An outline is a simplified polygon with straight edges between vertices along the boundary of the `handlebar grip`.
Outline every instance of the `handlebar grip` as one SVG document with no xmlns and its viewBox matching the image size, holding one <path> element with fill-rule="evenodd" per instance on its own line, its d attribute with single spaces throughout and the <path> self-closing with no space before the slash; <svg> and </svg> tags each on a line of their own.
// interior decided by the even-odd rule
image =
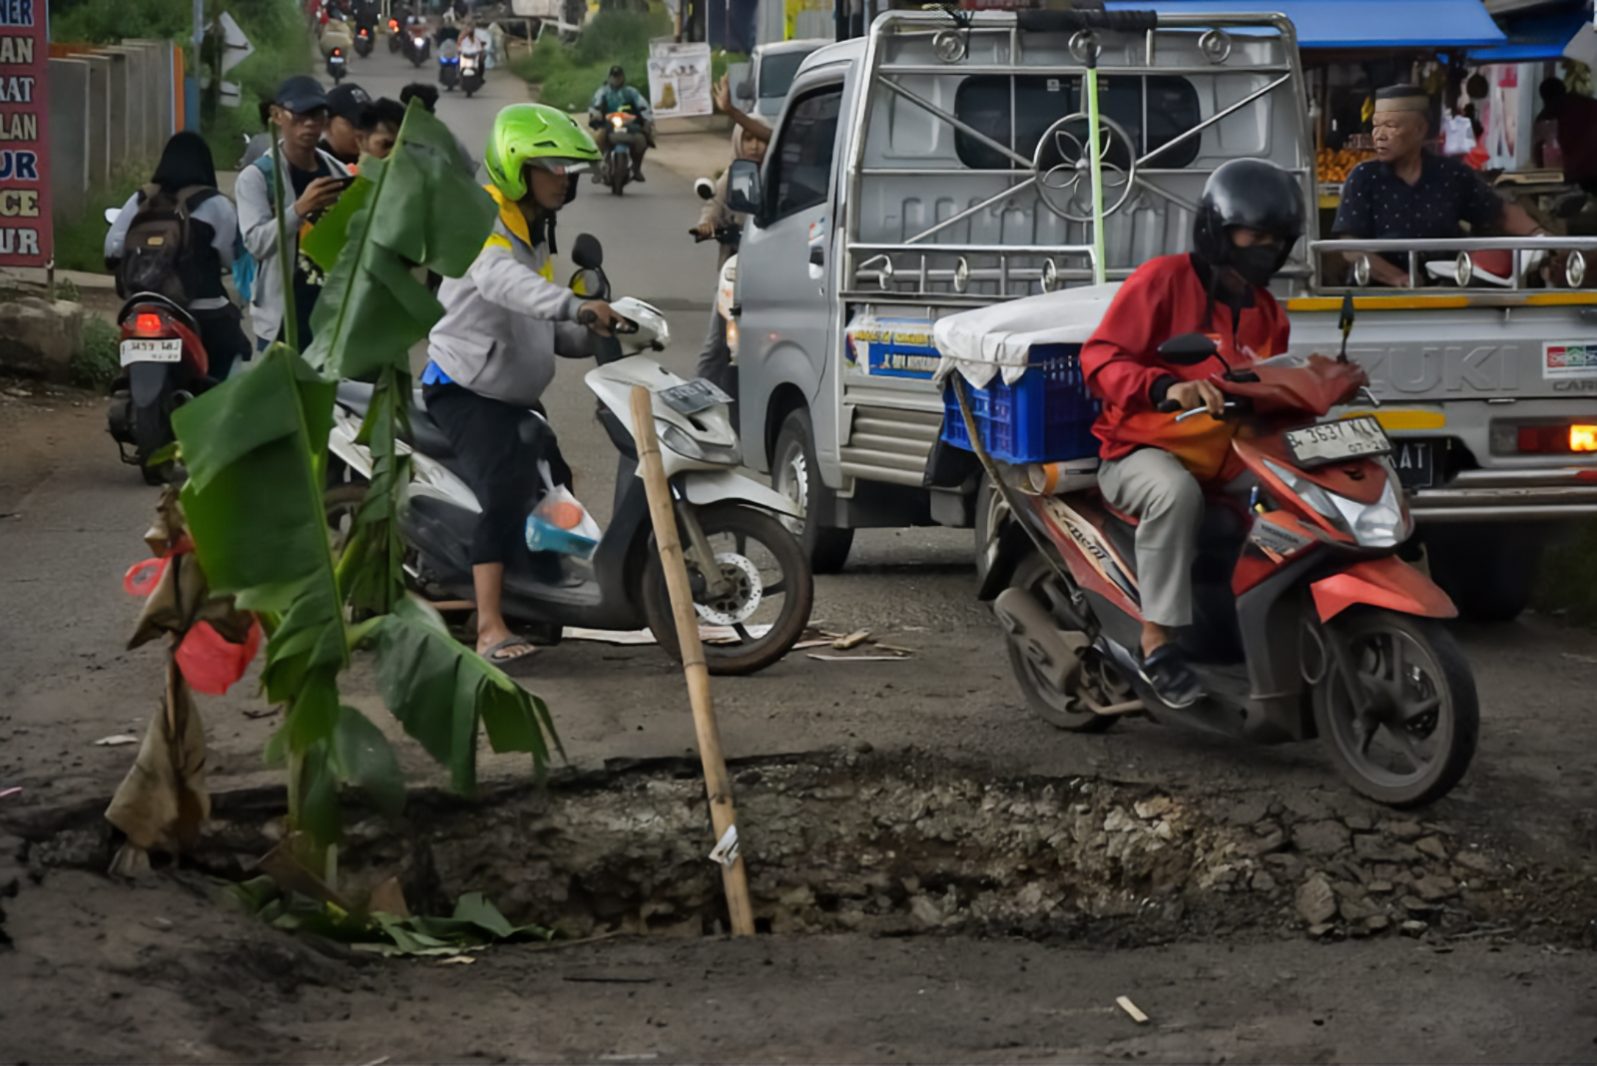
<svg viewBox="0 0 1597 1066">
<path fill-rule="evenodd" d="M 579 310 L 577 321 L 579 325 L 586 326 L 592 326 L 598 319 L 597 313 L 587 307 Z"/>
<path fill-rule="evenodd" d="M 1181 410 L 1179 403 L 1171 399 L 1167 399 L 1158 406 L 1158 411 L 1165 413 L 1174 413 Z"/>
</svg>

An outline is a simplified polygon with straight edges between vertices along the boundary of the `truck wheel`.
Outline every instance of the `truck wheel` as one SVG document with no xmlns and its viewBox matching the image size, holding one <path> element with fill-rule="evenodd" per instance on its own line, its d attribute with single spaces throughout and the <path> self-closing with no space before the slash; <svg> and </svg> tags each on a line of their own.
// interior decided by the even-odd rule
<svg viewBox="0 0 1597 1066">
<path fill-rule="evenodd" d="M 814 444 L 813 425 L 808 410 L 801 408 L 787 415 L 780 429 L 773 455 L 772 488 L 791 499 L 806 516 L 814 501 L 821 501 L 829 491 L 820 477 Z M 837 573 L 843 569 L 850 551 L 854 534 L 853 530 L 819 526 L 816 522 L 784 519 L 784 523 L 800 541 L 811 561 L 812 571 L 821 574 Z"/>
<path fill-rule="evenodd" d="M 1431 577 L 1454 601 L 1464 619 L 1480 622 L 1504 623 L 1513 621 L 1529 606 L 1546 541 L 1538 530 L 1522 528 L 1506 523 L 1483 526 L 1449 525 L 1427 531 L 1424 538 Z"/>
<path fill-rule="evenodd" d="M 984 474 L 975 495 L 974 508 L 974 530 L 975 564 L 978 584 L 983 583 L 997 557 L 1000 534 L 1010 518 L 1010 512 L 1004 497 L 994 489 L 991 483 Z"/>
</svg>

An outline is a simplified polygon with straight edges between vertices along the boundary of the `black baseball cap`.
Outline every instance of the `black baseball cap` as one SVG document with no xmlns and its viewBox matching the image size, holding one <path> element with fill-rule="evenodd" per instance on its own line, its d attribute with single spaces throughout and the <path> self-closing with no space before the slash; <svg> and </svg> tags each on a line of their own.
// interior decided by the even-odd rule
<svg viewBox="0 0 1597 1066">
<path fill-rule="evenodd" d="M 609 73 L 609 77 L 624 77 L 625 73 L 623 67 L 618 64 L 611 67 Z"/>
<path fill-rule="evenodd" d="M 328 106 L 328 97 L 319 82 L 307 75 L 289 77 L 279 87 L 272 101 L 277 105 L 295 114 L 303 114 Z"/>
<path fill-rule="evenodd" d="M 352 123 L 358 124 L 363 113 L 372 103 L 372 97 L 356 83 L 341 83 L 326 93 L 325 101 L 332 115 L 344 118 Z"/>
</svg>

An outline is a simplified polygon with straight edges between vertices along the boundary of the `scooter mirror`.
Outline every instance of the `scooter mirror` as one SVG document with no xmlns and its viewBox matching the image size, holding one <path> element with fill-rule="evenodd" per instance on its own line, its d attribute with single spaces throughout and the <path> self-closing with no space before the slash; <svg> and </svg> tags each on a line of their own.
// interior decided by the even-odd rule
<svg viewBox="0 0 1597 1066">
<path fill-rule="evenodd" d="M 708 177 L 700 177 L 695 180 L 694 186 L 694 190 L 699 199 L 706 201 L 713 200 L 715 193 L 715 188 L 714 183 Z"/>
<path fill-rule="evenodd" d="M 573 245 L 571 254 L 573 263 L 585 270 L 599 270 L 603 264 L 604 254 L 601 242 L 591 234 L 583 233 L 578 236 Z"/>
<path fill-rule="evenodd" d="M 111 225 L 115 224 L 120 213 L 120 208 L 112 207 L 104 210 L 104 219 L 107 224 Z"/>
<path fill-rule="evenodd" d="M 1217 349 L 1213 341 L 1205 334 L 1193 332 L 1178 335 L 1169 339 L 1159 346 L 1158 354 L 1164 361 L 1178 365 L 1194 365 L 1216 355 Z"/>
</svg>

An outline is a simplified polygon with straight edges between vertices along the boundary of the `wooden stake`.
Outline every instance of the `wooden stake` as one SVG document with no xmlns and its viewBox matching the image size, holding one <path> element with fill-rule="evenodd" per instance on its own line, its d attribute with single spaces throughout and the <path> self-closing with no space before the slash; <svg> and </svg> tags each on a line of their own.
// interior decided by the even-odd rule
<svg viewBox="0 0 1597 1066">
<path fill-rule="evenodd" d="M 673 611 L 681 659 L 688 689 L 714 831 L 718 843 L 737 831 L 733 800 L 714 712 L 709 676 L 671 496 L 655 430 L 651 393 L 643 386 L 634 386 L 631 397 L 632 417 L 641 475 L 645 483 L 652 522 Z M 753 915 L 744 860 L 740 852 L 730 864 L 722 864 L 723 885 L 734 935 L 754 935 Z"/>
</svg>

